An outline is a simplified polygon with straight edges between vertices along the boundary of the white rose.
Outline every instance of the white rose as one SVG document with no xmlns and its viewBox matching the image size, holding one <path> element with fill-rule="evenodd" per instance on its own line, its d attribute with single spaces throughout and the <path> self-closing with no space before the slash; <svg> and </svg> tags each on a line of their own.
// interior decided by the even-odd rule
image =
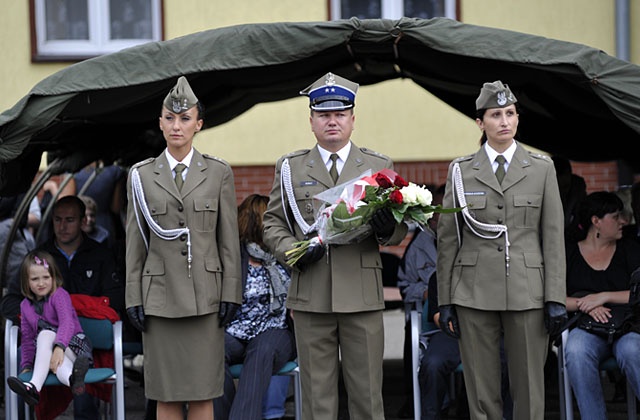
<svg viewBox="0 0 640 420">
<path fill-rule="evenodd" d="M 418 189 L 417 194 L 417 202 L 422 206 L 426 206 L 431 205 L 433 199 L 432 194 L 427 188 L 423 187 Z"/>
<path fill-rule="evenodd" d="M 416 185 L 410 182 L 408 186 L 401 188 L 400 191 L 403 197 L 403 202 L 409 204 L 415 204 L 417 199 L 416 192 Z"/>
</svg>

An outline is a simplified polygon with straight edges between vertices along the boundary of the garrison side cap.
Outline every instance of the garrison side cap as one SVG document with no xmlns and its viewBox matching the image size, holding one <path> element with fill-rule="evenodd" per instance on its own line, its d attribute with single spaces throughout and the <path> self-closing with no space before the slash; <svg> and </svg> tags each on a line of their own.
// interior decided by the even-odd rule
<svg viewBox="0 0 640 420">
<path fill-rule="evenodd" d="M 495 108 L 502 108 L 517 102 L 517 100 L 507 85 L 499 80 L 491 83 L 484 83 L 484 84 L 476 101 L 476 110 Z"/>
<path fill-rule="evenodd" d="M 181 76 L 174 87 L 170 91 L 165 98 L 163 103 L 166 108 L 173 113 L 180 114 L 190 109 L 198 103 L 198 99 L 191 88 L 185 76 Z"/>
<path fill-rule="evenodd" d="M 355 103 L 355 98 L 359 85 L 333 73 L 329 72 L 317 80 L 312 84 L 300 92 L 300 95 L 308 96 L 310 101 L 309 107 L 313 110 L 318 111 L 334 111 L 350 109 L 354 107 Z"/>
</svg>

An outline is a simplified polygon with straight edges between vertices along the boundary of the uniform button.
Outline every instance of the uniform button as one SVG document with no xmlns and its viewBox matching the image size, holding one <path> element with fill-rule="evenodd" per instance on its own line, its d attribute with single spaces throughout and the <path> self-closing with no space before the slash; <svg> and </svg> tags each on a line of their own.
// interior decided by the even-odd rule
<svg viewBox="0 0 640 420">
<path fill-rule="evenodd" d="M 310 193 L 308 192 L 307 193 L 306 191 L 305 196 L 307 199 L 310 195 Z"/>
<path fill-rule="evenodd" d="M 156 209 L 154 208 L 152 208 L 151 211 L 152 213 L 156 213 Z"/>
<path fill-rule="evenodd" d="M 146 269 L 146 272 L 147 274 L 151 272 L 150 271 L 149 269 Z"/>
<path fill-rule="evenodd" d="M 181 205 L 178 206 L 178 211 L 181 212 L 184 210 L 183 206 Z"/>
<path fill-rule="evenodd" d="M 184 220 L 180 220 L 179 222 L 179 226 L 183 227 L 184 225 L 185 227 L 185 222 Z"/>
<path fill-rule="evenodd" d="M 205 203 L 205 207 L 207 208 L 210 208 L 210 206 L 208 202 L 206 205 Z"/>
<path fill-rule="evenodd" d="M 527 201 L 528 204 L 532 204 L 532 201 L 530 200 Z"/>
<path fill-rule="evenodd" d="M 500 224 L 504 223 L 503 222 L 503 219 L 499 218 L 498 220 L 497 218 L 497 223 Z"/>
<path fill-rule="evenodd" d="M 498 209 L 503 209 L 504 205 L 503 207 L 503 204 L 498 204 Z"/>
<path fill-rule="evenodd" d="M 501 246 L 499 246 L 498 249 L 498 251 L 502 252 L 503 251 L 503 247 Z"/>
<path fill-rule="evenodd" d="M 181 252 L 182 255 L 185 256 L 187 255 L 187 250 L 183 249 Z"/>
<path fill-rule="evenodd" d="M 180 236 L 180 240 L 184 242 L 185 240 L 186 242 L 187 236 L 186 234 L 185 234 L 183 234 Z"/>
</svg>

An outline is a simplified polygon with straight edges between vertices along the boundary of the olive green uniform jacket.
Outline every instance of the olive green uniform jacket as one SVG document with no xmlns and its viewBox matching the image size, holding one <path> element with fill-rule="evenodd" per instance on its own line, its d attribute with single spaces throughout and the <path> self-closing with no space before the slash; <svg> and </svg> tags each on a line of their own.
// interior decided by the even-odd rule
<svg viewBox="0 0 640 420">
<path fill-rule="evenodd" d="M 565 304 L 566 294 L 563 208 L 560 198 L 554 166 L 550 158 L 527 151 L 519 144 L 503 181 L 499 184 L 483 147 L 473 155 L 454 160 L 449 168 L 443 207 L 453 207 L 453 192 L 451 180 L 453 164 L 457 162 L 460 167 L 469 211 L 478 221 L 491 224 L 507 224 L 508 231 L 510 263 L 508 277 L 505 262 L 506 243 L 504 235 L 496 239 L 484 239 L 473 233 L 457 213 L 440 215 L 438 227 L 438 251 L 437 268 L 439 305 L 453 304 L 481 310 L 500 311 L 517 311 L 543 308 L 544 302 L 551 301 Z M 461 246 L 458 241 L 458 228 L 461 233 Z"/>
<path fill-rule="evenodd" d="M 374 234 L 358 243 L 346 245 L 330 245 L 326 255 L 319 261 L 308 266 L 302 271 L 294 268 L 286 306 L 295 310 L 326 313 L 335 312 L 346 313 L 384 309 L 384 300 L 379 245 Z M 288 158 L 291 170 L 293 187 L 298 207 L 308 224 L 313 224 L 320 203 L 313 196 L 335 186 L 317 149 L 317 146 L 309 150 L 303 150 L 286 155 L 278 160 L 268 209 L 264 216 L 264 240 L 279 261 L 285 262 L 285 252 L 293 247 L 294 242 L 302 240 L 305 236 L 292 215 L 288 201 L 281 188 L 281 171 L 283 159 Z M 393 169 L 393 163 L 389 158 L 369 149 L 357 147 L 354 143 L 336 184 L 340 184 L 359 177 L 368 169 L 374 173 L 384 168 Z M 397 225 L 391 237 L 384 244 L 397 244 L 405 237 L 407 230 L 406 224 L 402 223 Z M 294 232 L 290 231 L 287 219 L 291 222 Z"/>
<path fill-rule="evenodd" d="M 126 279 L 126 307 L 143 305 L 145 314 L 161 317 L 176 318 L 203 315 L 218 312 L 220 301 L 242 303 L 242 289 L 237 217 L 237 206 L 233 174 L 229 165 L 220 159 L 201 154 L 195 149 L 182 190 L 178 190 L 164 152 L 159 156 L 139 163 L 132 167 L 127 185 L 129 203 L 127 212 Z M 186 233 L 173 240 L 162 239 L 149 230 L 143 215 L 133 204 L 131 184 L 131 173 L 135 168 L 139 173 L 148 206 L 153 219 L 164 229 L 190 228 L 192 260 L 190 274 L 187 259 L 188 250 Z M 149 251 L 145 247 L 143 236 L 149 240 Z"/>
</svg>

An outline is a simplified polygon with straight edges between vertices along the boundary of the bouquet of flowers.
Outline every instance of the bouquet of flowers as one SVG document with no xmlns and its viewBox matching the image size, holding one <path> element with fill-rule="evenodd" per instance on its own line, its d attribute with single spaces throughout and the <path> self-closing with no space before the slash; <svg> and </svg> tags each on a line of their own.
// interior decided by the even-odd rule
<svg viewBox="0 0 640 420">
<path fill-rule="evenodd" d="M 386 207 L 390 209 L 397 223 L 414 221 L 423 226 L 432 217 L 434 212 L 446 213 L 459 211 L 461 209 L 445 209 L 440 205 L 432 206 L 432 193 L 426 188 L 405 180 L 395 172 L 389 169 L 384 169 L 373 174 L 369 170 L 360 177 L 319 194 L 313 197 L 324 203 L 319 212 L 315 223 L 317 237 L 294 243 L 294 247 L 285 253 L 288 264 L 292 266 L 303 256 L 312 242 L 319 242 L 324 245 L 357 243 L 372 234 L 372 230 L 368 222 L 376 211 Z"/>
</svg>

